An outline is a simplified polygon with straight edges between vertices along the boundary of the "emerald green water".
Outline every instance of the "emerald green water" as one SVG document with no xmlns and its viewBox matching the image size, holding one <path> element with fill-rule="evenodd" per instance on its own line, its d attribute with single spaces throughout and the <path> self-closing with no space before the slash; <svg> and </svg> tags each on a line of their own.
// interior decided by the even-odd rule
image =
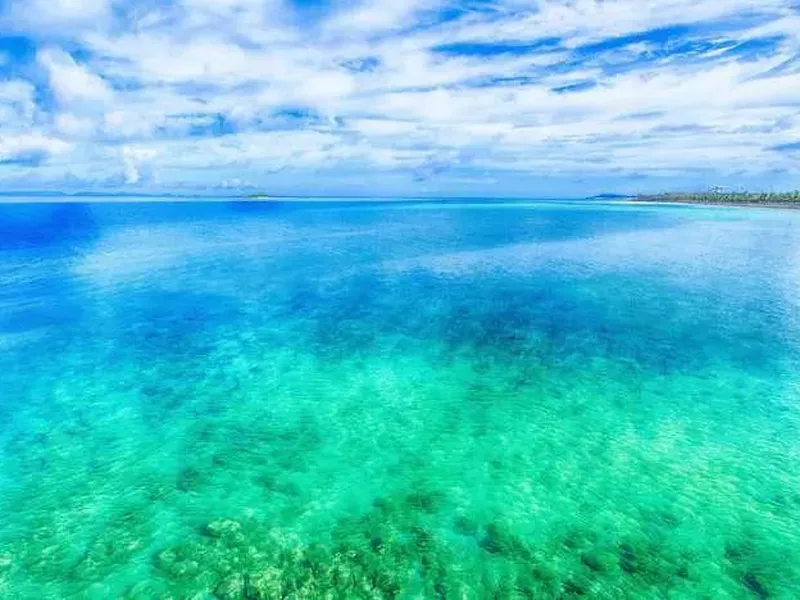
<svg viewBox="0 0 800 600">
<path fill-rule="evenodd" d="M 800 214 L 784 211 L 541 203 L 433 203 L 10 205 L 0 211 L 0 598 L 248 598 L 798 598 L 800 586 Z"/>
</svg>

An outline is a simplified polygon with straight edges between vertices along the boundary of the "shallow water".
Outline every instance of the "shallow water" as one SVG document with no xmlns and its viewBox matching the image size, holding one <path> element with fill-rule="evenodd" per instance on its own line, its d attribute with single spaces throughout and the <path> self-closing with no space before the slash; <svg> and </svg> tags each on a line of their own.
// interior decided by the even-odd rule
<svg viewBox="0 0 800 600">
<path fill-rule="evenodd" d="M 568 598 L 800 598 L 800 215 L 790 211 L 535 202 L 339 203 L 281 203 L 0 205 L 0 596 L 11 598 Z"/>
</svg>

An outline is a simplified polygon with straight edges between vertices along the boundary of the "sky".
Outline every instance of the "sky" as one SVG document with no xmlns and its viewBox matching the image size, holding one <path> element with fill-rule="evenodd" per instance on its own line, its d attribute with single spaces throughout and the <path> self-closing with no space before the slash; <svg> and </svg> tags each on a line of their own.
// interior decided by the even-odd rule
<svg viewBox="0 0 800 600">
<path fill-rule="evenodd" d="M 258 191 L 279 195 L 564 197 L 611 193 L 700 190 L 715 186 L 753 190 L 800 189 L 800 1 L 791 0 L 0 0 L 0 190 L 47 190 L 233 194 Z"/>
</svg>

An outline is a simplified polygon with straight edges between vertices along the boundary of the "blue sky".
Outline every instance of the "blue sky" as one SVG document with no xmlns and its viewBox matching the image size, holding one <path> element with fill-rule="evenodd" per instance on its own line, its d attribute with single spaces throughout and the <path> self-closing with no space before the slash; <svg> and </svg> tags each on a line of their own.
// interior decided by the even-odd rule
<svg viewBox="0 0 800 600">
<path fill-rule="evenodd" d="M 753 189 L 800 188 L 800 3 L 792 0 L 291 0 L 0 0 L 0 189 L 116 190 L 129 192 L 228 193 L 258 189 L 278 194 L 341 195 L 571 196 L 607 192 L 701 189 L 716 185 Z"/>
</svg>

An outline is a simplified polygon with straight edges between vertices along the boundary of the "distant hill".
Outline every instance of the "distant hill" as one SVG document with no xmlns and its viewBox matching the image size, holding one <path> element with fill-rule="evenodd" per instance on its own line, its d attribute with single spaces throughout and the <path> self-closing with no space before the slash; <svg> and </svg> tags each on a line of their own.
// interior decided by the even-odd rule
<svg viewBox="0 0 800 600">
<path fill-rule="evenodd" d="M 589 197 L 587 200 L 608 200 L 625 199 L 632 198 L 632 195 L 628 195 L 612 193 L 604 193 Z"/>
</svg>

